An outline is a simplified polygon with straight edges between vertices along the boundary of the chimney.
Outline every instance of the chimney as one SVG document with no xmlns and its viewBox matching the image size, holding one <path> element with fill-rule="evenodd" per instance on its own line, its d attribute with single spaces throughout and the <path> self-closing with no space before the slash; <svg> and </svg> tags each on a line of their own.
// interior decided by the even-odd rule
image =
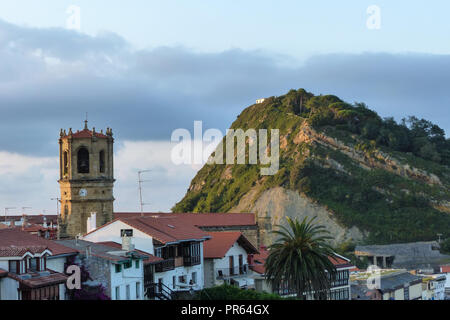
<svg viewBox="0 0 450 320">
<path fill-rule="evenodd" d="M 24 213 L 22 216 L 22 220 L 21 218 L 22 222 L 22 230 L 24 230 L 26 222 L 26 216 Z"/>
<path fill-rule="evenodd" d="M 96 229 L 96 212 L 91 212 L 91 216 L 87 218 L 87 232 L 90 232 Z"/>
<path fill-rule="evenodd" d="M 134 245 L 132 243 L 132 237 L 129 236 L 125 233 L 123 233 L 122 236 L 122 250 L 125 251 L 133 251 L 134 249 Z"/>
</svg>

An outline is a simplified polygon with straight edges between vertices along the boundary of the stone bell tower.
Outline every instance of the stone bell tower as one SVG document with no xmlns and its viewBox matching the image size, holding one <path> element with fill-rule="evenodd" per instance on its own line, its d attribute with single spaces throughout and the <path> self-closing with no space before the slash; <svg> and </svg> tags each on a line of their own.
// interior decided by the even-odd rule
<svg viewBox="0 0 450 320">
<path fill-rule="evenodd" d="M 104 131 L 96 132 L 94 128 L 90 131 L 86 120 L 83 130 L 74 132 L 61 129 L 59 142 L 60 152 L 60 177 L 59 181 L 61 196 L 61 213 L 59 219 L 59 238 L 72 238 L 79 234 L 83 234 L 89 231 L 87 223 L 89 217 L 95 218 L 94 224 L 98 227 L 113 219 L 113 186 L 115 181 L 113 163 L 113 136 L 112 129 L 108 128 Z"/>
</svg>

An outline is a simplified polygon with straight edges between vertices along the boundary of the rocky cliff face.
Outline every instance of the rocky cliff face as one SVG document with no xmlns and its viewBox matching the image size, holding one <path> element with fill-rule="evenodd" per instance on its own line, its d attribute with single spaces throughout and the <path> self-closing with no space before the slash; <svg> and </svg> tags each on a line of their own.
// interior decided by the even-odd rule
<svg viewBox="0 0 450 320">
<path fill-rule="evenodd" d="M 331 96 L 314 97 L 302 89 L 285 96 L 267 99 L 264 103 L 251 106 L 244 110 L 233 124 L 232 129 L 270 129 L 275 128 L 280 130 L 280 168 L 274 176 L 260 176 L 260 165 L 205 165 L 193 180 L 184 198 L 174 207 L 172 211 L 213 212 L 256 212 L 261 230 L 261 241 L 267 245 L 273 242 L 272 230 L 279 224 L 284 224 L 286 216 L 294 218 L 316 217 L 317 222 L 326 226 L 334 238 L 335 244 L 347 241 L 375 243 L 388 243 L 427 240 L 433 240 L 437 233 L 449 234 L 450 226 L 449 201 L 450 170 L 446 165 L 419 157 L 411 152 L 401 152 L 392 147 L 383 145 L 383 140 L 365 138 L 363 116 L 367 114 L 371 116 L 364 120 L 369 123 L 378 117 L 373 111 L 344 105 L 337 97 Z M 316 120 L 331 110 L 336 114 L 337 124 L 329 121 L 318 125 Z M 342 114 L 347 115 L 356 110 L 360 112 L 350 120 L 341 121 Z M 352 120 L 363 129 L 349 129 Z"/>
</svg>

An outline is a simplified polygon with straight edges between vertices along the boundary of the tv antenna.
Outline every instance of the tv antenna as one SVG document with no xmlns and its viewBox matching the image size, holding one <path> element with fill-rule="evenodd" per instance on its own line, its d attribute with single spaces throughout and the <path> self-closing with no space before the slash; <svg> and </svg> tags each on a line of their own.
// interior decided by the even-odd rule
<svg viewBox="0 0 450 320">
<path fill-rule="evenodd" d="M 140 208 L 141 216 L 144 216 L 143 211 L 143 207 L 144 205 L 148 205 L 151 203 L 143 203 L 142 196 L 142 183 L 152 181 L 150 180 L 142 180 L 142 173 L 150 172 L 152 170 L 141 170 L 139 171 L 138 172 L 138 176 L 139 192 Z"/>
<path fill-rule="evenodd" d="M 4 208 L 5 214 L 5 222 L 7 222 L 7 213 L 9 210 L 16 209 L 16 207 L 6 207 Z"/>
<path fill-rule="evenodd" d="M 55 201 L 56 199 L 56 209 L 57 207 L 56 215 L 59 216 L 59 204 L 61 199 L 57 197 L 55 198 L 53 198 L 49 199 Z"/>
</svg>

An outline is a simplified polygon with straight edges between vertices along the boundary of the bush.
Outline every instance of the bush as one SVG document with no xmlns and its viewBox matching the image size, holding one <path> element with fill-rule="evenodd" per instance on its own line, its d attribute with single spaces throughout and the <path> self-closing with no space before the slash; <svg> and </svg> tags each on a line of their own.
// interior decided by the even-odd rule
<svg viewBox="0 0 450 320">
<path fill-rule="evenodd" d="M 278 300 L 282 299 L 279 295 L 266 293 L 267 292 L 258 292 L 254 290 L 247 290 L 241 289 L 235 286 L 225 284 L 220 286 L 204 289 L 196 293 L 194 297 L 195 300 Z"/>
<path fill-rule="evenodd" d="M 440 252 L 444 254 L 450 254 L 450 238 L 447 238 L 447 239 L 443 241 L 440 245 Z"/>
</svg>

